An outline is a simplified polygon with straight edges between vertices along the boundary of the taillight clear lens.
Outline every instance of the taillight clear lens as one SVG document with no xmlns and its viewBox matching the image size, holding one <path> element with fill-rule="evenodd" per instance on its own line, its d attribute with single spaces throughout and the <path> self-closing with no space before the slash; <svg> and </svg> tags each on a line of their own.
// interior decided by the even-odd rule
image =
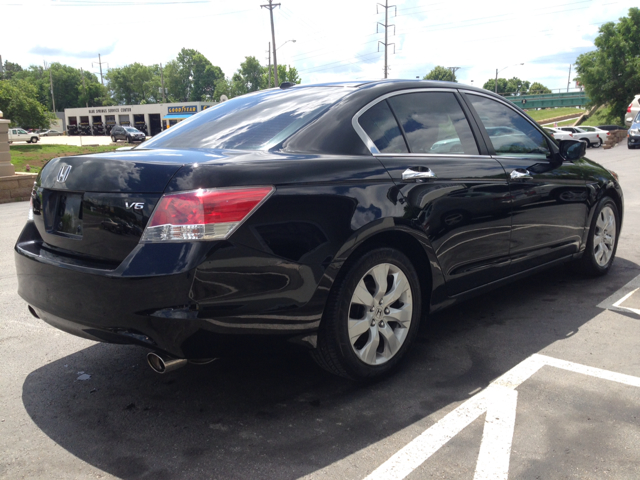
<svg viewBox="0 0 640 480">
<path fill-rule="evenodd" d="M 28 219 L 29 221 L 33 221 L 34 220 L 33 203 L 33 198 L 31 195 L 30 200 L 28 215 Z"/>
<path fill-rule="evenodd" d="M 269 197 L 275 189 L 269 186 L 263 187 L 228 189 L 201 189 L 194 191 L 164 195 L 160 200 L 142 236 L 141 241 L 146 242 L 178 241 L 191 240 L 224 240 Z"/>
</svg>

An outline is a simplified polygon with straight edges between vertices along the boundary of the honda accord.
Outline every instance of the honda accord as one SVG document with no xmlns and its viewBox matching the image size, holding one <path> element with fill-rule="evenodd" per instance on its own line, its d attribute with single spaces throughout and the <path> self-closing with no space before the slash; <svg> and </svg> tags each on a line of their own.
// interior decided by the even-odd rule
<svg viewBox="0 0 640 480">
<path fill-rule="evenodd" d="M 506 282 L 568 261 L 592 277 L 605 274 L 611 269 L 622 224 L 623 196 L 616 174 L 585 158 L 585 143 L 572 140 L 556 142 L 518 107 L 489 91 L 444 81 L 384 81 L 282 86 L 245 95 L 217 104 L 130 150 L 51 159 L 41 171 L 33 188 L 29 218 L 14 248 L 20 293 L 32 314 L 66 332 L 98 341 L 141 345 L 151 350 L 148 361 L 156 371 L 167 371 L 185 363 L 240 353 L 245 349 L 283 339 L 306 347 L 321 366 L 333 373 L 359 381 L 382 377 L 397 367 L 413 343 L 421 320 L 431 313 Z"/>
</svg>

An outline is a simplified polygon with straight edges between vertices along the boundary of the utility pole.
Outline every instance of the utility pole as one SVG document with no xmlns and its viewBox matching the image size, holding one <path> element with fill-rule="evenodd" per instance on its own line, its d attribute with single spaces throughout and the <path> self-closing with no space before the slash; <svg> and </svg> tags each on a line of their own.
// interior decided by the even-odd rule
<svg viewBox="0 0 640 480">
<path fill-rule="evenodd" d="M 570 63 L 569 70 L 568 80 L 567 87 L 567 93 L 569 92 L 570 84 L 571 72 L 572 66 Z"/>
<path fill-rule="evenodd" d="M 88 99 L 87 95 L 85 78 L 83 73 L 83 69 L 81 67 L 81 74 L 83 85 L 84 92 L 85 98 L 86 107 L 88 108 Z"/>
<path fill-rule="evenodd" d="M 261 5 L 261 8 L 268 8 L 270 12 L 271 29 L 272 35 L 273 54 L 274 72 L 275 84 L 276 88 L 279 84 L 278 79 L 277 63 L 276 48 L 273 17 L 273 9 L 282 5 L 279 3 L 275 4 L 271 2 L 274 0 L 268 0 L 270 4 L 266 5 Z"/>
<path fill-rule="evenodd" d="M 456 77 L 455 72 L 461 68 L 462 67 L 445 67 L 450 70 L 453 76 L 453 81 L 456 82 Z"/>
<path fill-rule="evenodd" d="M 385 31 L 385 42 L 379 41 L 378 44 L 378 52 L 379 50 L 379 45 L 382 44 L 384 45 L 385 56 L 384 69 L 384 79 L 388 78 L 388 55 L 387 50 L 389 45 L 394 45 L 394 55 L 395 53 L 395 43 L 389 44 L 388 41 L 388 27 L 394 27 L 394 36 L 395 34 L 395 25 L 388 25 L 388 8 L 394 8 L 395 10 L 394 16 L 398 15 L 397 14 L 397 8 L 395 5 L 389 6 L 388 4 L 388 0 L 385 0 L 385 5 L 378 3 L 376 7 L 381 6 L 379 7 L 385 8 L 385 23 L 383 24 L 379 22 L 377 24 L 376 33 L 378 33 L 378 26 L 384 27 Z M 378 14 L 378 8 L 376 8 L 377 12 Z"/>
<path fill-rule="evenodd" d="M 165 88 L 164 84 L 163 69 L 162 64 L 160 64 L 161 78 L 161 83 L 162 95 L 163 103 L 166 103 Z"/>
<path fill-rule="evenodd" d="M 268 55 L 268 63 L 269 67 L 268 80 L 268 88 L 272 87 L 271 86 L 272 78 L 271 58 L 271 42 L 269 42 Z"/>
<path fill-rule="evenodd" d="M 44 67 L 44 69 L 49 71 L 50 81 L 50 89 L 52 100 L 53 112 L 55 113 L 56 112 L 54 94 L 53 84 L 52 75 L 51 71 L 46 61 L 43 61 Z"/>
<path fill-rule="evenodd" d="M 99 64 L 101 80 L 102 85 L 104 86 L 103 76 L 102 69 L 102 63 L 105 63 L 108 67 L 108 63 L 106 62 L 101 62 L 101 56 L 99 53 L 99 62 L 93 62 L 92 63 L 92 69 L 94 64 L 97 63 Z"/>
</svg>

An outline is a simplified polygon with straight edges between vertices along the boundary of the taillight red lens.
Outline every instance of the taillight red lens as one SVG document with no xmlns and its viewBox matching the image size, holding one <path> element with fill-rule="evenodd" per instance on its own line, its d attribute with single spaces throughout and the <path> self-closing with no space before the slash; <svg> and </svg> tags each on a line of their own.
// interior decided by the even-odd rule
<svg viewBox="0 0 640 480">
<path fill-rule="evenodd" d="M 142 241 L 150 241 L 216 239 L 223 239 L 228 237 L 247 216 L 251 213 L 275 190 L 272 186 L 247 188 L 199 190 L 166 195 L 161 198 L 143 235 Z"/>
<path fill-rule="evenodd" d="M 628 106 L 627 113 L 631 113 L 631 110 L 633 103 L 632 103 Z"/>
</svg>

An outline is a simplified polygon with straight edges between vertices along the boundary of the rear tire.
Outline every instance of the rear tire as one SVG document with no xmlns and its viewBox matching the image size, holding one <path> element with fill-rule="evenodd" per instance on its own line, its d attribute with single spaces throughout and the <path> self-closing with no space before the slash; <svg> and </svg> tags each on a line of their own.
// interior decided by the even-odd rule
<svg viewBox="0 0 640 480">
<path fill-rule="evenodd" d="M 592 146 L 592 145 L 588 138 L 582 138 L 578 140 L 580 140 L 586 142 L 587 146 L 587 148 L 593 147 Z"/>
<path fill-rule="evenodd" d="M 582 258 L 576 261 L 576 266 L 580 272 L 590 276 L 601 276 L 607 274 L 614 260 L 618 241 L 620 221 L 618 209 L 612 198 L 608 197 L 604 197 L 598 204 L 591 223 L 586 249 Z"/>
<path fill-rule="evenodd" d="M 339 276 L 330 293 L 318 334 L 318 347 L 311 352 L 314 359 L 321 367 L 334 374 L 356 381 L 376 380 L 388 374 L 398 366 L 411 346 L 418 331 L 421 312 L 421 295 L 419 278 L 413 265 L 405 255 L 393 248 L 375 248 L 344 265 L 345 271 Z"/>
<path fill-rule="evenodd" d="M 111 136 L 111 139 L 113 143 L 117 143 L 117 139 L 113 136 Z"/>
</svg>

